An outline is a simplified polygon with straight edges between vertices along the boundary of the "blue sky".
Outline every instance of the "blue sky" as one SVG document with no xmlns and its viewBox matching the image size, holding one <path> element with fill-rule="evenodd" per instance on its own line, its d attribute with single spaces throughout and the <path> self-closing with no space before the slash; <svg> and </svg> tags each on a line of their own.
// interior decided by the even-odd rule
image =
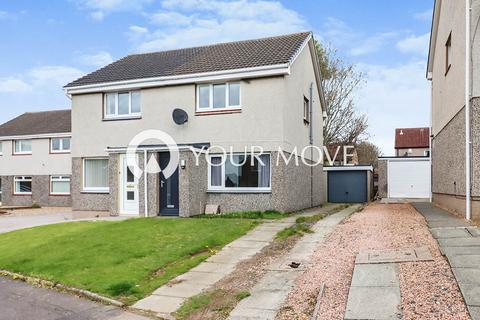
<svg viewBox="0 0 480 320">
<path fill-rule="evenodd" d="M 26 111 L 68 108 L 70 103 L 62 91 L 62 86 L 84 74 L 130 53 L 161 50 L 308 30 L 312 30 L 318 39 L 335 47 L 346 62 L 355 64 L 366 76 L 367 82 L 357 93 L 357 108 L 368 115 L 370 139 L 382 148 L 385 155 L 393 154 L 394 127 L 429 126 L 429 84 L 424 78 L 433 0 L 316 0 L 292 1 L 226 0 L 86 0 L 15 1 L 0 0 L 0 36 L 2 40 L 0 66 L 0 124 Z"/>
</svg>

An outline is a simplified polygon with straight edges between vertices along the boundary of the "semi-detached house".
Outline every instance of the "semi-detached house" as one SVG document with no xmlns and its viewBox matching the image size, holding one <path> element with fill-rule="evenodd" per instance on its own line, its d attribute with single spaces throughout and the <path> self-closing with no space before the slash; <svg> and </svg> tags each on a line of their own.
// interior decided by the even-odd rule
<svg viewBox="0 0 480 320">
<path fill-rule="evenodd" d="M 26 113 L 0 126 L 0 176 L 3 206 L 29 206 L 36 204 L 43 206 L 71 206 L 70 192 L 71 160 L 70 150 L 71 136 L 71 110 L 66 110 Z"/>
<path fill-rule="evenodd" d="M 60 176 L 69 176 L 71 168 L 71 202 L 74 210 L 108 211 L 112 214 L 143 216 L 170 215 L 190 216 L 203 213 L 207 205 L 218 205 L 222 212 L 275 209 L 282 211 L 296 210 L 322 204 L 324 191 L 322 165 L 311 166 L 320 160 L 318 149 L 312 150 L 312 146 L 322 147 L 323 141 L 322 130 L 323 126 L 322 111 L 324 100 L 314 40 L 310 31 L 281 36 L 160 52 L 130 55 L 68 84 L 64 89 L 71 98 L 71 152 L 68 156 L 72 166 Z M 144 173 L 138 176 L 127 163 L 127 148 L 134 137 L 147 130 L 159 130 L 171 136 L 179 147 L 179 165 L 168 179 L 161 173 Z M 137 165 L 144 171 L 146 163 L 157 162 L 163 170 L 169 161 L 170 155 L 164 142 L 153 139 L 141 143 L 136 150 Z M 42 171 L 36 168 L 27 171 L 17 170 L 7 178 L 7 184 L 13 186 L 14 176 L 33 178 Z M 171 117 L 176 108 L 189 119 L 178 124 Z M 244 154 L 253 147 L 257 154 Z M 263 148 L 263 154 L 258 154 L 258 148 Z M 38 149 L 32 145 L 34 156 Z"/>
</svg>

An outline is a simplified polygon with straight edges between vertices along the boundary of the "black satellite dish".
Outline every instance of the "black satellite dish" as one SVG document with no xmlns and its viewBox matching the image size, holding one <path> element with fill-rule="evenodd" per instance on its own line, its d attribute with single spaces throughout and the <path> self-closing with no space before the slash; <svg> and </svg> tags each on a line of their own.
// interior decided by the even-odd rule
<svg viewBox="0 0 480 320">
<path fill-rule="evenodd" d="M 177 108 L 175 109 L 174 109 L 172 114 L 173 120 L 177 125 L 181 125 L 187 122 L 188 120 L 188 116 L 187 112 L 182 109 Z"/>
</svg>

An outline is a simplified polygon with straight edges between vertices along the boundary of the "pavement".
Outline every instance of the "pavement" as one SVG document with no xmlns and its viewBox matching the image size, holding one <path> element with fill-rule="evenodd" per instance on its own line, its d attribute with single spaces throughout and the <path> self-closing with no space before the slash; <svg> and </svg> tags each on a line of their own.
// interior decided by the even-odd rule
<svg viewBox="0 0 480 320">
<path fill-rule="evenodd" d="M 327 217 L 321 220 L 314 225 L 312 229 L 314 233 L 303 236 L 292 249 L 288 254 L 278 261 L 273 262 L 267 269 L 267 273 L 255 286 L 250 292 L 251 295 L 239 303 L 230 314 L 228 320 L 237 320 L 260 319 L 264 320 L 275 319 L 277 313 L 288 295 L 293 288 L 296 278 L 306 270 L 310 265 L 311 258 L 318 246 L 331 231 L 341 222 L 359 209 L 360 205 L 355 205 Z M 300 263 L 299 268 L 292 268 L 288 265 L 293 262 Z"/>
<path fill-rule="evenodd" d="M 480 230 L 463 219 L 455 216 L 446 211 L 436 207 L 429 203 L 418 203 L 413 205 L 425 218 L 430 231 L 437 240 L 439 244 L 441 252 L 447 257 L 464 298 L 471 316 L 473 320 L 480 320 Z"/>
<path fill-rule="evenodd" d="M 127 312 L 119 308 L 100 304 L 71 295 L 52 290 L 35 287 L 21 281 L 13 280 L 4 277 L 0 277 L 0 320 L 13 320 L 17 319 L 26 320 L 147 320 L 148 318 Z"/>
<path fill-rule="evenodd" d="M 90 221 L 102 220 L 113 221 L 117 221 L 125 219 L 125 217 L 91 217 L 87 218 L 79 217 L 75 217 L 75 215 L 70 212 L 66 213 L 42 214 L 23 215 L 0 216 L 0 233 L 4 233 L 17 230 L 35 227 L 45 225 L 55 224 L 67 222 Z"/>
<path fill-rule="evenodd" d="M 281 220 L 267 221 L 226 246 L 219 252 L 186 273 L 177 277 L 167 284 L 157 289 L 149 296 L 137 302 L 133 307 L 140 310 L 154 312 L 161 317 L 170 317 L 170 314 L 176 311 L 188 299 L 206 290 L 211 287 L 217 282 L 235 270 L 239 263 L 252 257 L 258 253 L 272 242 L 278 232 L 295 224 L 295 222 L 299 215 L 295 215 Z M 314 208 L 301 213 L 301 215 L 314 215 L 333 208 L 330 206 L 323 208 Z"/>
</svg>

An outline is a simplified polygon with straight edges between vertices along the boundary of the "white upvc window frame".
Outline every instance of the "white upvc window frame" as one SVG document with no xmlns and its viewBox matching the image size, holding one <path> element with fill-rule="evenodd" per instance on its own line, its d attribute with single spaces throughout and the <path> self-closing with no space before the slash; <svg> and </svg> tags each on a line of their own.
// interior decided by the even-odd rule
<svg viewBox="0 0 480 320">
<path fill-rule="evenodd" d="M 94 157 L 90 157 L 92 158 L 83 158 L 82 163 L 82 192 L 85 193 L 98 193 L 107 194 L 111 191 L 109 187 L 86 187 L 85 184 L 85 171 L 86 165 L 85 167 L 85 162 L 89 160 L 107 160 L 108 162 L 108 158 L 104 157 L 100 157 L 96 158 Z M 108 173 L 109 168 L 107 168 L 107 183 L 111 177 L 109 175 L 109 171 Z"/>
<path fill-rule="evenodd" d="M 0 141 L 0 156 L 3 156 L 3 149 L 4 145 L 3 141 Z"/>
<path fill-rule="evenodd" d="M 272 157 L 271 153 L 264 152 L 263 155 L 268 155 L 270 158 L 270 168 L 269 187 L 237 187 L 233 188 L 229 187 L 225 187 L 225 161 L 231 161 L 227 158 L 230 156 L 230 153 L 226 154 L 212 154 L 208 155 L 209 159 L 208 164 L 208 192 L 229 193 L 271 193 L 272 189 Z M 221 164 L 221 186 L 211 186 L 211 159 L 215 157 L 219 157 L 222 159 Z M 245 153 L 233 153 L 233 155 L 242 155 Z"/>
<path fill-rule="evenodd" d="M 33 152 L 32 140 L 30 139 L 16 139 L 18 140 L 13 140 L 13 155 L 31 155 Z M 21 142 L 23 141 L 29 141 L 30 143 L 30 151 L 24 151 L 20 149 L 19 147 L 20 151 L 16 151 L 17 143 L 20 143 L 20 147 L 22 146 Z"/>
<path fill-rule="evenodd" d="M 57 138 L 51 138 L 50 141 L 50 153 L 60 153 L 58 154 L 66 153 L 70 153 L 71 151 L 71 137 L 61 137 Z M 60 140 L 60 149 L 58 150 L 54 150 L 53 145 L 53 141 L 56 140 Z M 70 148 L 68 149 L 64 149 L 63 142 L 65 139 L 69 139 L 70 141 Z"/>
<path fill-rule="evenodd" d="M 18 191 L 17 193 L 17 187 L 16 189 L 17 182 L 30 182 L 33 190 L 33 177 L 31 176 L 14 176 L 13 183 L 13 194 L 16 195 L 32 195 L 32 189 L 30 192 L 26 192 Z"/>
<path fill-rule="evenodd" d="M 241 92 L 242 90 L 240 81 L 232 81 L 230 82 L 206 83 L 198 83 L 196 86 L 196 112 L 206 112 L 232 110 L 242 110 L 242 97 Z M 225 107 L 221 108 L 213 108 L 214 100 L 214 93 L 213 89 L 214 85 L 225 85 L 226 89 L 225 96 Z M 200 87 L 204 86 L 209 86 L 209 108 L 200 108 Z M 229 97 L 230 85 L 237 84 L 239 85 L 239 105 L 230 105 Z"/>
<path fill-rule="evenodd" d="M 127 91 L 105 92 L 103 100 L 104 102 L 103 115 L 105 120 L 124 119 L 136 119 L 141 118 L 142 114 L 142 96 L 140 90 L 129 90 L 131 91 L 125 90 Z M 118 111 L 119 105 L 119 94 L 123 94 L 128 92 L 129 96 L 129 113 L 124 115 L 119 115 Z M 136 92 L 140 94 L 140 112 L 132 112 L 132 93 Z M 115 95 L 115 114 L 108 114 L 108 95 Z"/>
<path fill-rule="evenodd" d="M 50 195 L 70 195 L 71 193 L 71 177 L 69 176 L 53 175 L 55 176 L 50 176 Z M 55 182 L 69 182 L 70 186 L 70 192 L 53 192 L 53 183 Z"/>
</svg>

